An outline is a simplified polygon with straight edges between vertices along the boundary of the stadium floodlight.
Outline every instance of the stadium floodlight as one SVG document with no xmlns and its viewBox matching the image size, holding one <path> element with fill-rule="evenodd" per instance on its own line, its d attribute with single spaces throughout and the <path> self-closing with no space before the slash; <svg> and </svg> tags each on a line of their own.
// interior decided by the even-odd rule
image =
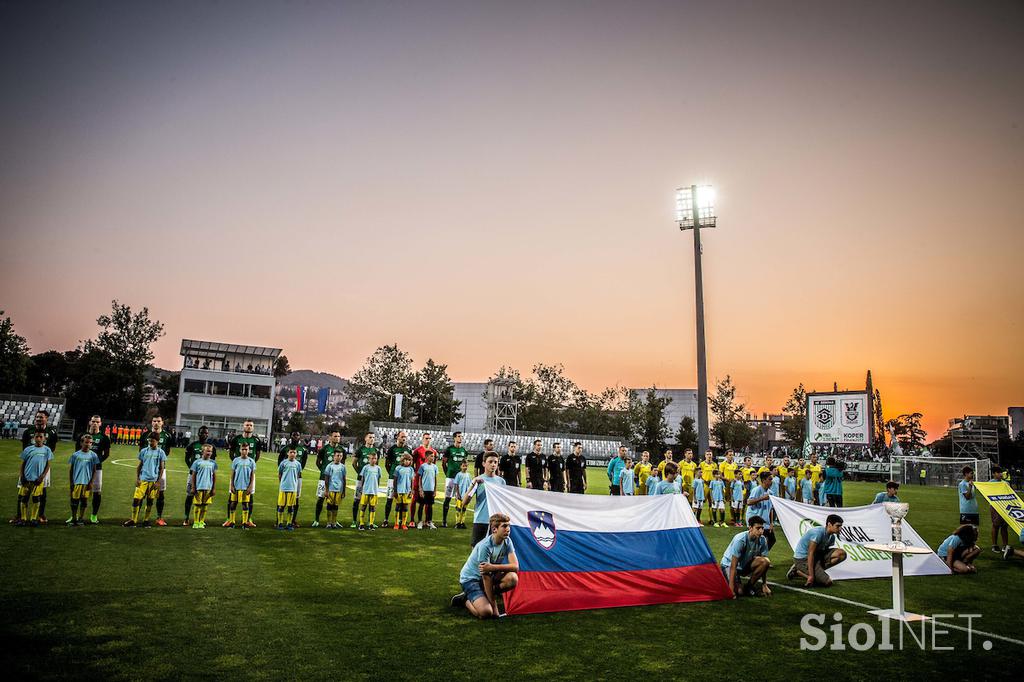
<svg viewBox="0 0 1024 682">
<path fill-rule="evenodd" d="M 693 229 L 694 239 L 695 297 L 697 356 L 698 401 L 697 409 L 698 441 L 698 457 L 702 456 L 709 449 L 708 400 L 703 294 L 700 229 L 716 227 L 716 217 L 714 213 L 715 192 L 711 185 L 690 185 L 676 190 L 676 222 L 681 230 Z"/>
</svg>

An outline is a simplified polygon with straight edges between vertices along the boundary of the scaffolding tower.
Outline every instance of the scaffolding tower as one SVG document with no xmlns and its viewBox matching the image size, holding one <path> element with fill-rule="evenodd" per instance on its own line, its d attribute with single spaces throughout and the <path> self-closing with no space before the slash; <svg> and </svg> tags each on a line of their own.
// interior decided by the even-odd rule
<svg viewBox="0 0 1024 682">
<path fill-rule="evenodd" d="M 495 379 L 488 382 L 486 393 L 487 411 L 487 423 L 489 428 L 496 433 L 514 434 L 517 429 L 518 401 L 515 395 L 516 381 L 511 379 Z"/>
</svg>

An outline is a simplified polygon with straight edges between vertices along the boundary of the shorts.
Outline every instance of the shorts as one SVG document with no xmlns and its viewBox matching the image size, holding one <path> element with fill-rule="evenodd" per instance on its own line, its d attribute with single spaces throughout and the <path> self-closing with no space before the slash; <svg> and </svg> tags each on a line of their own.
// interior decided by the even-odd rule
<svg viewBox="0 0 1024 682">
<path fill-rule="evenodd" d="M 230 494 L 230 500 L 231 502 L 244 504 L 249 502 L 251 497 L 249 493 L 245 490 L 239 491 L 237 490 Z"/>
<path fill-rule="evenodd" d="M 444 498 L 451 498 L 457 496 L 457 486 L 453 477 L 446 479 L 444 494 Z"/>
<path fill-rule="evenodd" d="M 694 499 L 691 506 L 693 510 L 699 510 L 703 507 L 705 500 L 703 499 Z"/>
<path fill-rule="evenodd" d="M 167 482 L 167 471 L 165 467 L 161 472 L 161 476 L 159 481 L 158 489 L 161 493 L 166 490 Z"/>
<path fill-rule="evenodd" d="M 724 501 L 719 501 L 715 502 L 713 501 L 709 505 L 712 510 L 725 510 L 725 505 Z"/>
<path fill-rule="evenodd" d="M 90 495 L 90 484 L 75 484 L 71 489 L 71 499 L 73 500 L 88 499 Z"/>
<path fill-rule="evenodd" d="M 362 494 L 359 499 L 359 505 L 363 507 L 369 506 L 370 507 L 376 507 L 377 495 L 375 494 Z"/>
<path fill-rule="evenodd" d="M 213 495 L 212 490 L 205 489 L 203 490 L 197 490 L 193 495 L 194 503 L 199 504 L 208 503 L 212 499 Z"/>
<path fill-rule="evenodd" d="M 478 599 L 486 596 L 484 591 L 483 584 L 481 579 L 472 579 L 460 583 L 462 590 L 465 594 L 468 602 L 473 602 Z"/>
<path fill-rule="evenodd" d="M 751 574 L 751 565 L 744 567 L 737 565 L 735 577 L 739 578 L 746 577 Z M 720 565 L 720 569 L 727 584 L 729 583 L 729 578 L 730 568 L 725 567 Z M 734 587 L 730 585 L 730 590 Z"/>
<path fill-rule="evenodd" d="M 388 479 L 386 491 L 386 498 L 390 500 L 395 499 L 395 483 L 394 479 Z"/>
<path fill-rule="evenodd" d="M 436 491 L 431 490 L 429 491 L 421 491 L 421 499 L 424 505 L 430 506 L 434 504 L 435 500 Z"/>
<path fill-rule="evenodd" d="M 409 505 L 411 502 L 411 493 L 396 493 L 394 498 L 397 504 L 402 504 Z"/>
<path fill-rule="evenodd" d="M 278 507 L 294 506 L 297 501 L 297 497 L 296 492 L 290 491 L 279 491 L 278 502 Z"/>
<path fill-rule="evenodd" d="M 733 509 L 738 510 L 742 508 L 743 506 L 743 501 L 741 500 L 733 500 L 731 505 Z"/>
<path fill-rule="evenodd" d="M 159 481 L 141 481 L 139 485 L 135 488 L 133 495 L 133 500 L 138 500 L 147 499 L 151 500 L 155 499 L 159 490 Z"/>
<path fill-rule="evenodd" d="M 968 514 L 960 514 L 960 524 L 970 524 L 976 526 L 980 526 L 980 515 L 977 513 L 972 513 Z"/>
<path fill-rule="evenodd" d="M 19 497 L 38 497 L 42 495 L 44 490 L 44 485 L 41 483 L 33 487 L 26 485 L 19 486 L 18 491 Z"/>
<path fill-rule="evenodd" d="M 98 493 L 102 493 L 102 487 L 103 473 L 101 469 L 94 470 L 94 473 L 90 485 L 92 492 Z"/>
<path fill-rule="evenodd" d="M 324 497 L 326 504 L 329 508 L 336 508 L 340 505 L 342 492 L 338 491 L 339 492 L 326 492 Z"/>
<path fill-rule="evenodd" d="M 327 487 L 326 483 L 323 479 L 319 479 L 317 483 L 316 497 L 319 499 L 325 498 L 327 491 Z"/>
</svg>

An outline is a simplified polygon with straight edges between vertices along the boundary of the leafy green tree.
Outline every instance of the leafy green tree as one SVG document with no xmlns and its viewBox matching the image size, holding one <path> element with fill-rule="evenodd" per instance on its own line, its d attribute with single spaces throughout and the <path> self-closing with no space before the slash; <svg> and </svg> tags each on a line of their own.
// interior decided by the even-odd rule
<svg viewBox="0 0 1024 682">
<path fill-rule="evenodd" d="M 714 394 L 709 397 L 709 407 L 714 419 L 710 432 L 713 439 L 722 447 L 738 450 L 745 448 L 756 438 L 756 431 L 746 421 L 745 405 L 736 401 L 736 389 L 729 374 L 724 379 L 717 382 Z"/>
<path fill-rule="evenodd" d="M 892 426 L 897 440 L 904 449 L 909 448 L 917 448 L 923 445 L 927 436 L 927 432 L 921 427 L 921 422 L 923 417 L 922 413 L 915 412 L 900 415 L 887 423 Z"/>
<path fill-rule="evenodd" d="M 291 373 L 288 357 L 282 354 L 278 356 L 277 360 L 275 362 L 273 370 L 273 376 L 279 379 L 284 377 Z"/>
<path fill-rule="evenodd" d="M 638 451 L 647 450 L 651 452 L 653 457 L 657 457 L 665 451 L 670 429 L 665 418 L 665 411 L 672 401 L 671 397 L 658 397 L 656 386 L 647 389 L 643 397 L 631 393 L 628 405 L 627 422 L 629 438 Z"/>
<path fill-rule="evenodd" d="M 432 359 L 428 359 L 424 367 L 413 375 L 409 383 L 409 406 L 407 412 L 417 423 L 447 426 L 462 420 L 463 414 L 459 409 L 462 402 L 454 399 L 454 386 L 447 372 L 447 365 L 439 364 Z"/>
<path fill-rule="evenodd" d="M 110 419 L 121 419 L 129 415 L 131 408 L 131 377 L 102 350 L 94 347 L 87 350 L 80 348 L 66 353 L 69 367 L 69 379 L 66 393 L 67 405 L 67 413 L 75 416 L 77 429 L 84 429 L 91 415 L 97 414 Z M 173 392 L 177 396 L 177 385 Z"/>
<path fill-rule="evenodd" d="M 698 447 L 698 436 L 695 419 L 687 415 L 681 419 L 678 431 L 676 437 L 676 443 L 681 453 L 690 448 L 696 454 Z"/>
<path fill-rule="evenodd" d="M 27 381 L 26 385 L 29 392 L 33 394 L 49 396 L 64 396 L 69 382 L 69 361 L 63 352 L 51 350 L 31 356 L 27 374 Z"/>
<path fill-rule="evenodd" d="M 791 444 L 802 447 L 806 437 L 807 427 L 806 397 L 807 393 L 802 382 L 792 392 L 782 409 L 784 418 L 781 427 L 786 440 Z"/>
<path fill-rule="evenodd" d="M 150 319 L 148 308 L 144 306 L 139 312 L 133 312 L 129 306 L 120 304 L 116 299 L 112 301 L 111 313 L 102 315 L 96 320 L 101 329 L 96 339 L 87 341 L 81 346 L 84 353 L 96 349 L 108 355 L 113 363 L 124 372 L 129 380 L 130 391 L 128 416 L 137 418 L 143 414 L 142 405 L 142 396 L 146 370 L 153 360 L 152 344 L 164 335 L 164 325 L 159 321 Z"/>
<path fill-rule="evenodd" d="M 394 394 L 402 394 L 408 398 L 413 377 L 411 357 L 395 344 L 378 347 L 359 370 L 349 379 L 348 394 L 361 406 L 349 418 L 349 426 L 355 434 L 368 431 L 370 421 L 407 421 L 404 416 L 396 418 L 392 416 L 392 402 Z M 403 403 L 403 414 L 409 414 L 408 404 Z"/>
<path fill-rule="evenodd" d="M 307 433 L 307 427 L 304 415 L 300 412 L 297 411 L 292 413 L 285 430 L 289 433 L 296 432 L 303 433 Z"/>
<path fill-rule="evenodd" d="M 166 421 L 172 420 L 176 418 L 178 404 L 180 379 L 181 372 L 169 372 L 160 375 L 155 382 L 155 387 L 161 397 L 158 406 L 159 411 Z"/>
<path fill-rule="evenodd" d="M 0 310 L 0 392 L 19 392 L 24 390 L 27 378 L 27 373 L 29 362 L 28 348 L 25 338 L 16 333 L 10 316 L 4 317 L 5 311 Z"/>
</svg>

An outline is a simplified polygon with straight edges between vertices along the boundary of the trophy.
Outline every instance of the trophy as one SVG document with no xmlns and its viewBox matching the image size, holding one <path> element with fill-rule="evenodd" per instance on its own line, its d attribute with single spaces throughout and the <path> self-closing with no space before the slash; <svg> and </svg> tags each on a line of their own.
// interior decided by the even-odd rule
<svg viewBox="0 0 1024 682">
<path fill-rule="evenodd" d="M 891 530 L 892 540 L 888 546 L 892 549 L 904 549 L 908 546 L 902 541 L 902 521 L 909 511 L 909 504 L 897 502 L 885 502 L 884 505 L 885 512 L 889 515 L 892 520 Z"/>
</svg>

